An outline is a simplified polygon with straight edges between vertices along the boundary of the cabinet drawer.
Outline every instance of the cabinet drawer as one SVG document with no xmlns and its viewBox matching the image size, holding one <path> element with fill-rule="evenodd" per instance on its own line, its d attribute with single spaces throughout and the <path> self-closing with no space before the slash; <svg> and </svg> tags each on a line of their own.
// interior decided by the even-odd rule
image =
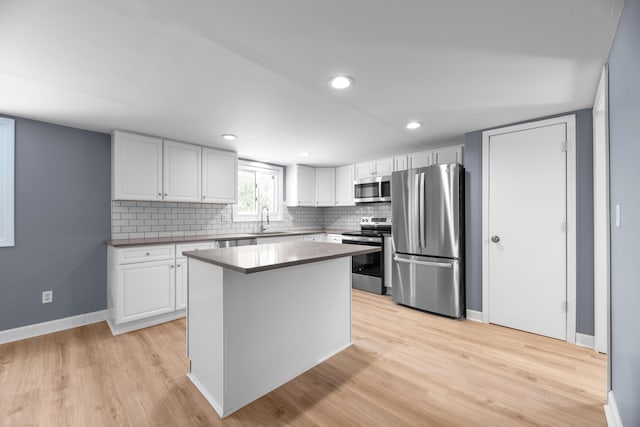
<svg viewBox="0 0 640 427">
<path fill-rule="evenodd" d="M 338 234 L 328 234 L 327 236 L 327 240 L 325 241 L 332 243 L 342 243 L 342 235 Z"/>
<path fill-rule="evenodd" d="M 211 249 L 215 247 L 215 242 L 211 241 L 212 242 L 204 242 L 185 244 L 180 244 L 176 245 L 176 258 L 184 257 L 183 252 L 193 251 L 198 250 L 206 250 Z"/>
<path fill-rule="evenodd" d="M 161 245 L 157 246 L 147 246 L 122 249 L 117 249 L 117 264 L 126 264 L 140 262 L 164 260 L 174 258 L 175 250 L 174 245 Z"/>
</svg>

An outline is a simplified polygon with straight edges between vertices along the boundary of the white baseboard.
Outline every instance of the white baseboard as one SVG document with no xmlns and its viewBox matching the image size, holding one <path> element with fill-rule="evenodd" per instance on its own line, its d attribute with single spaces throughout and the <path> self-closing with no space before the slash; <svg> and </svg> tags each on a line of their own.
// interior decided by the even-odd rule
<svg viewBox="0 0 640 427">
<path fill-rule="evenodd" d="M 595 340 L 594 336 L 578 333 L 576 333 L 576 340 L 575 344 L 579 346 L 585 347 L 593 349 L 595 348 Z"/>
<path fill-rule="evenodd" d="M 467 309 L 466 312 L 466 319 L 479 322 L 483 322 L 482 313 L 482 312 L 474 310 Z"/>
<path fill-rule="evenodd" d="M 174 320 L 181 318 L 186 316 L 186 309 L 181 309 L 181 310 L 136 321 L 129 322 L 121 324 L 117 324 L 110 319 L 107 319 L 107 323 L 113 335 L 117 335 L 152 326 Z"/>
<path fill-rule="evenodd" d="M 607 403 L 604 407 L 605 413 L 606 418 L 608 427 L 623 427 L 623 426 L 618 410 L 616 402 L 614 396 L 613 391 L 608 391 L 608 399 Z"/>
<path fill-rule="evenodd" d="M 47 334 L 74 328 L 107 320 L 108 314 L 108 310 L 98 311 L 69 317 L 11 329 L 0 331 L 0 344 L 2 344 L 25 339 Z"/>
</svg>

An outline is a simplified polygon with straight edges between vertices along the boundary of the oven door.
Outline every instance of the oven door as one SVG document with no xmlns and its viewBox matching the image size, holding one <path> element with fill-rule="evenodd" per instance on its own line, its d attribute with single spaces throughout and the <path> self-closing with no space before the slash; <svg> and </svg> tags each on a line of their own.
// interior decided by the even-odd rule
<svg viewBox="0 0 640 427">
<path fill-rule="evenodd" d="M 352 256 L 352 287 L 358 289 L 379 294 L 384 294 L 384 256 L 383 251 L 361 255 Z M 349 244 L 382 247 L 381 242 L 366 242 L 351 240 L 349 236 L 343 235 L 342 244 Z"/>
</svg>

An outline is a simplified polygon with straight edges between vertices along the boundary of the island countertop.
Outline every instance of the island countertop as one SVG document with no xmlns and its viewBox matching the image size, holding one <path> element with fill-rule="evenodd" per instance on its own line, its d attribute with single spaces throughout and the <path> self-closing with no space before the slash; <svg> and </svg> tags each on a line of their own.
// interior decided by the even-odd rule
<svg viewBox="0 0 640 427">
<path fill-rule="evenodd" d="M 336 258 L 380 252 L 380 247 L 346 244 L 340 244 L 306 241 L 287 242 L 266 244 L 183 252 L 185 256 L 227 268 L 246 274 L 332 259 Z"/>
</svg>

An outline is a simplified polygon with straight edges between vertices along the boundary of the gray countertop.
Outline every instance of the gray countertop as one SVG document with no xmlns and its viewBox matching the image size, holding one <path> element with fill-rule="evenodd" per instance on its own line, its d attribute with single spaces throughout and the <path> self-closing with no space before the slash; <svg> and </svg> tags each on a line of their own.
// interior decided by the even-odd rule
<svg viewBox="0 0 640 427">
<path fill-rule="evenodd" d="M 334 234 L 340 234 L 349 230 L 320 229 L 318 230 L 302 230 L 277 232 L 251 233 L 229 234 L 221 234 L 197 236 L 166 237 L 158 238 L 136 239 L 127 239 L 107 240 L 105 243 L 110 246 L 116 247 L 137 246 L 163 244 L 168 244 L 185 243 L 207 241 L 216 241 L 237 240 L 286 236 L 307 235 L 323 233 Z"/>
<path fill-rule="evenodd" d="M 182 252 L 188 257 L 234 270 L 246 274 L 332 259 L 336 258 L 380 252 L 382 248 L 371 246 L 304 241 L 288 242 L 205 250 Z"/>
</svg>

